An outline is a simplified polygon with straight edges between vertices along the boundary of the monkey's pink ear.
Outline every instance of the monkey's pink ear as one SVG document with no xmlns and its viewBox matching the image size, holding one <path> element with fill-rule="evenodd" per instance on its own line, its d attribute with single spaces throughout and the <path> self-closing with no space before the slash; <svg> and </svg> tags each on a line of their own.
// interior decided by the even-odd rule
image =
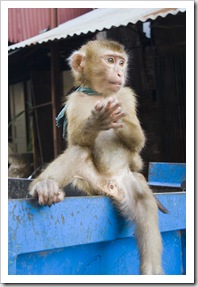
<svg viewBox="0 0 198 287">
<path fill-rule="evenodd" d="M 68 60 L 69 60 L 69 64 L 71 68 L 77 72 L 79 72 L 83 70 L 84 69 L 85 61 L 85 55 L 82 53 L 78 52 L 74 52 Z"/>
</svg>

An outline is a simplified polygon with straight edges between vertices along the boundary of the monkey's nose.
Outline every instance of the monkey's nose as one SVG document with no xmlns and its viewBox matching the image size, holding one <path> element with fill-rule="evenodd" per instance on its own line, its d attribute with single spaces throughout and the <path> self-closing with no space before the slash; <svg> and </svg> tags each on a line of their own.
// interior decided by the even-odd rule
<svg viewBox="0 0 198 287">
<path fill-rule="evenodd" d="M 117 75 L 118 81 L 123 82 L 124 81 L 124 77 L 123 73 L 117 73 Z"/>
<path fill-rule="evenodd" d="M 119 78 L 122 78 L 123 76 L 123 72 L 119 70 L 117 70 L 116 73 Z"/>
</svg>

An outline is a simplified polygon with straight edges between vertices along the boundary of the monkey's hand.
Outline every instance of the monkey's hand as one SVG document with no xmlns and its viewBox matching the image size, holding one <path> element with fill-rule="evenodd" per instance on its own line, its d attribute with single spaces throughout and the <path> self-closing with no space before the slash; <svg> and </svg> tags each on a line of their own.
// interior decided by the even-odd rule
<svg viewBox="0 0 198 287">
<path fill-rule="evenodd" d="M 101 130 L 107 130 L 113 128 L 122 128 L 124 125 L 122 121 L 120 120 L 126 115 L 122 110 L 121 105 L 118 100 L 117 100 L 113 98 L 110 98 L 105 101 L 101 102 L 102 101 L 97 101 L 94 107 L 94 110 L 92 110 L 92 119 L 95 123 L 94 126 L 96 126 Z"/>
<path fill-rule="evenodd" d="M 62 201 L 64 198 L 64 192 L 61 190 L 60 190 L 56 181 L 52 179 L 46 179 L 38 182 L 34 185 L 30 191 L 30 193 L 33 197 L 38 198 L 38 203 L 41 205 L 46 205 L 50 206 L 55 203 Z"/>
</svg>

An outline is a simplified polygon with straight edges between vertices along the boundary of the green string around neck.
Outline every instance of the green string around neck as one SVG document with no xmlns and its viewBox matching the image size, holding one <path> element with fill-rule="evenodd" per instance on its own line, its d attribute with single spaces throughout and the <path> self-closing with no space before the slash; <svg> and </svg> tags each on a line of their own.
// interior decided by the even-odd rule
<svg viewBox="0 0 198 287">
<path fill-rule="evenodd" d="M 89 95 L 99 95 L 101 94 L 97 92 L 90 88 L 86 87 L 81 87 L 80 85 L 79 89 L 78 87 L 76 91 L 82 92 Z"/>
<path fill-rule="evenodd" d="M 62 135 L 65 140 L 66 138 L 67 133 L 66 130 L 67 132 L 67 127 L 68 123 L 66 115 L 67 105 L 67 103 L 60 112 L 56 118 L 56 126 L 59 128 L 63 127 L 63 133 Z M 99 93 L 91 89 L 92 88 L 82 87 L 81 86 L 77 88 L 76 91 L 86 93 L 84 94 L 91 95 L 100 95 Z"/>
</svg>

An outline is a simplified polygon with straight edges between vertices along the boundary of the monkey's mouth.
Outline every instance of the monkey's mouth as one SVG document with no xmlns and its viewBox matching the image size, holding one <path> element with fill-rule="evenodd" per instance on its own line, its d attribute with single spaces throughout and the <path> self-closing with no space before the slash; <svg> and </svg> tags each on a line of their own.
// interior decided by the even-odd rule
<svg viewBox="0 0 198 287">
<path fill-rule="evenodd" d="M 122 85 L 122 82 L 108 82 L 113 85 L 120 86 Z"/>
</svg>

